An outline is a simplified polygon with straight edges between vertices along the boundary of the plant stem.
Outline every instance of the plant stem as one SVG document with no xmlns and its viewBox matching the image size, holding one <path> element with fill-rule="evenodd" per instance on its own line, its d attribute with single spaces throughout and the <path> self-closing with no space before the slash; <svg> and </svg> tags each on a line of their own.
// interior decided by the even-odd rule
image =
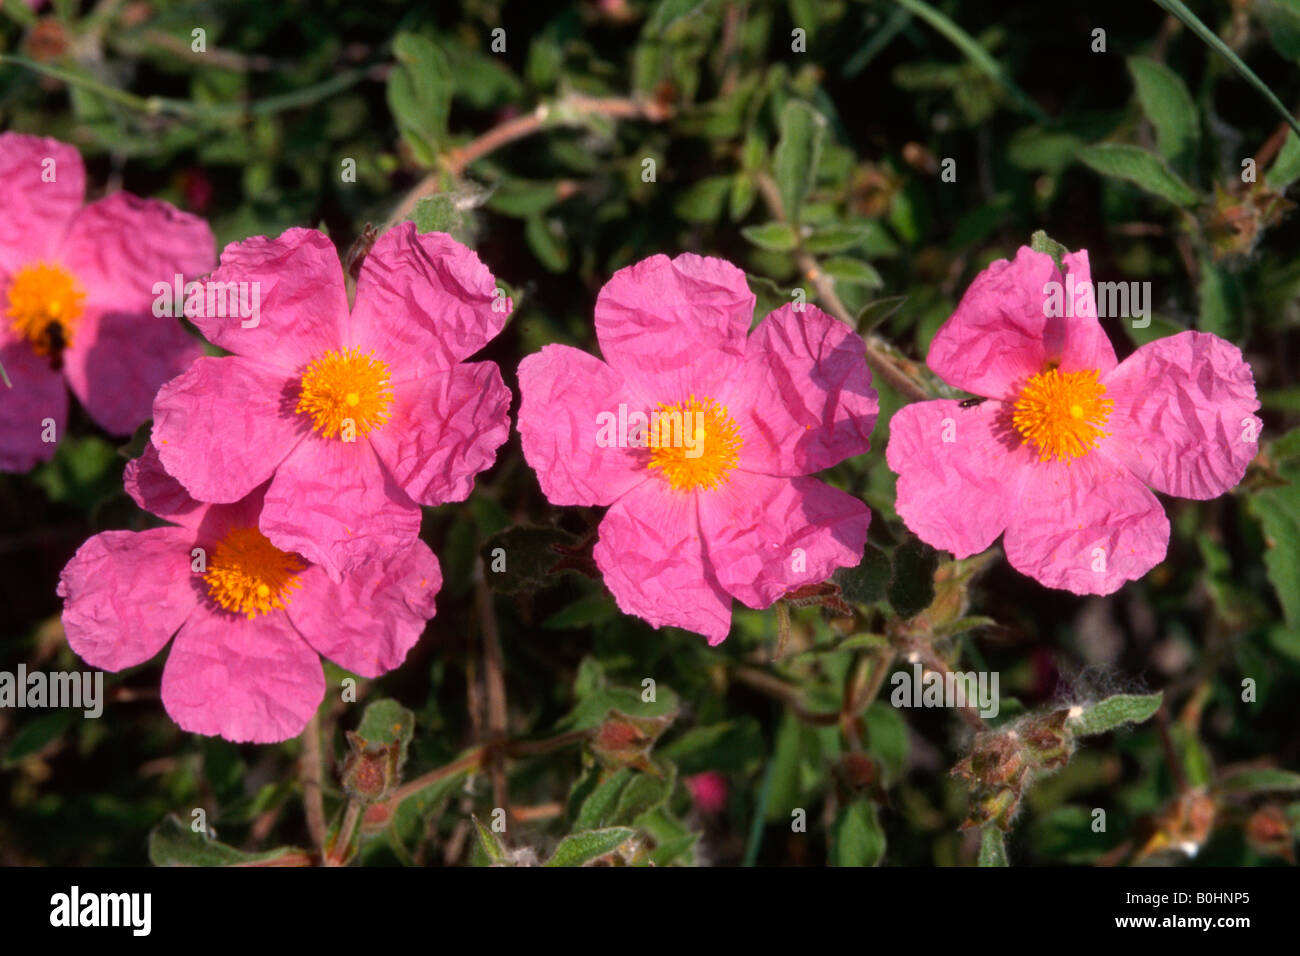
<svg viewBox="0 0 1300 956">
<path fill-rule="evenodd" d="M 299 776 L 305 813 L 309 832 L 315 847 L 319 850 L 323 850 L 326 838 L 326 827 L 323 803 L 321 729 L 318 709 L 312 716 L 302 734 L 302 749 L 299 760 Z"/>
<path fill-rule="evenodd" d="M 883 350 L 883 341 L 876 335 L 863 335 L 866 351 L 866 360 L 871 369 L 905 397 L 914 400 L 925 400 L 931 397 L 907 372 L 898 366 Z M 804 248 L 801 237 L 793 254 L 800 270 L 813 285 L 819 300 L 830 313 L 853 329 L 858 329 L 856 320 L 835 292 L 833 280 L 821 269 L 815 257 Z M 778 187 L 768 174 L 758 173 L 754 179 L 775 220 L 788 223 Z"/>
<path fill-rule="evenodd" d="M 529 114 L 510 119 L 482 134 L 463 147 L 451 149 L 440 158 L 436 168 L 425 176 L 399 203 L 383 227 L 385 231 L 409 217 L 420 200 L 438 192 L 442 175 L 459 176 L 473 163 L 508 143 L 530 136 L 547 126 L 579 126 L 590 116 L 601 116 L 614 119 L 640 119 L 661 123 L 673 114 L 672 108 L 659 102 L 627 98 L 603 98 L 570 93 L 554 105 L 541 104 Z"/>
</svg>

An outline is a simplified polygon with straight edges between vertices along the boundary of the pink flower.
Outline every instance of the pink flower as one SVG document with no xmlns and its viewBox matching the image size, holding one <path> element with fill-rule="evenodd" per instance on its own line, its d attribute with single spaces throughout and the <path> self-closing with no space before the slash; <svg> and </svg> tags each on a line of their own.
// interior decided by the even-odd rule
<svg viewBox="0 0 1300 956">
<path fill-rule="evenodd" d="M 409 222 L 381 235 L 364 262 L 350 313 L 340 263 L 329 238 L 314 230 L 292 228 L 277 239 L 257 237 L 227 247 L 210 282 L 245 283 L 259 314 L 250 318 L 201 316 L 193 319 L 210 340 L 235 355 L 201 359 L 160 390 L 155 401 L 153 439 L 166 470 L 200 501 L 231 504 L 268 481 L 260 529 L 278 549 L 300 553 L 335 578 L 410 545 L 420 530 L 421 506 L 466 499 L 477 473 L 489 467 L 508 434 L 509 394 L 494 362 L 462 363 L 500 331 L 511 307 L 476 254 L 445 234 L 418 234 Z"/>
<path fill-rule="evenodd" d="M 727 804 L 728 786 L 726 777 L 718 771 L 707 771 L 687 777 L 685 781 L 688 787 L 694 807 L 700 813 L 706 815 L 715 815 L 725 810 Z"/>
<path fill-rule="evenodd" d="M 789 589 L 826 578 L 836 567 L 856 564 L 862 555 L 869 514 L 862 501 L 806 476 L 866 450 L 878 408 L 860 337 L 814 307 L 773 311 L 748 338 L 755 300 L 742 271 L 725 261 L 693 255 L 657 255 L 617 272 L 599 293 L 594 320 L 604 362 L 573 348 L 552 344 L 521 362 L 519 427 L 524 452 L 550 502 L 560 505 L 609 505 L 593 555 L 620 608 L 656 626 L 673 625 L 697 631 L 717 645 L 729 634 L 732 596 L 752 607 L 767 607 Z"/>
<path fill-rule="evenodd" d="M 86 540 L 62 572 L 58 592 L 64 600 L 63 622 L 70 647 L 91 665 L 113 672 L 148 661 L 175 635 L 162 677 L 162 701 L 169 715 L 184 730 L 241 742 L 272 743 L 298 735 L 322 700 L 326 686 L 318 654 L 361 676 L 376 677 L 400 665 L 433 614 L 442 574 L 431 550 L 419 539 L 337 582 L 299 555 L 278 550 L 257 529 L 265 487 L 232 505 L 209 505 L 195 501 L 162 468 L 153 446 L 126 466 L 125 487 L 141 507 L 175 524 L 141 532 L 107 531 Z"/>
<path fill-rule="evenodd" d="M 962 557 L 986 550 L 1002 532 L 1009 564 L 1045 585 L 1082 594 L 1107 594 L 1144 574 L 1165 557 L 1170 525 L 1154 491 L 1203 500 L 1222 494 L 1239 482 L 1254 455 L 1260 424 L 1251 370 L 1236 347 L 1214 335 L 1188 331 L 1146 344 L 1120 364 L 1097 319 L 1093 295 L 1080 296 L 1071 316 L 1066 315 L 1065 281 L 1050 256 L 1022 247 L 1014 261 L 997 260 L 974 280 L 952 317 L 936 332 L 927 364 L 949 384 L 989 400 L 970 408 L 950 399 L 904 406 L 892 419 L 886 460 L 898 476 L 897 511 L 909 528 L 927 543 Z M 1092 289 L 1087 252 L 1079 251 L 1063 259 L 1075 289 Z"/>
<path fill-rule="evenodd" d="M 113 434 L 129 434 L 150 417 L 152 398 L 160 385 L 186 368 L 203 350 L 174 317 L 154 317 L 154 283 L 207 273 L 214 265 L 214 240 L 206 223 L 163 202 L 118 193 L 84 206 L 85 171 L 77 149 L 52 139 L 3 132 L 0 136 L 0 360 L 13 386 L 0 385 L 0 471 L 25 471 L 52 456 L 68 416 L 66 382 L 98 425 Z"/>
</svg>

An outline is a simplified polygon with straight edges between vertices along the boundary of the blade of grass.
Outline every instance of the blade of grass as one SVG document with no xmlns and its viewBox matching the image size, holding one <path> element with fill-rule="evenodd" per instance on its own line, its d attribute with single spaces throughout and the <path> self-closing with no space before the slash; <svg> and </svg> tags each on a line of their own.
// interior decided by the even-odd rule
<svg viewBox="0 0 1300 956">
<path fill-rule="evenodd" d="M 979 69 L 1002 86 L 1020 108 L 1040 123 L 1048 123 L 1048 117 L 1009 77 L 987 50 L 954 21 L 922 0 L 894 0 L 898 5 L 924 20 L 954 45 Z"/>
<path fill-rule="evenodd" d="M 1196 34 L 1206 45 L 1219 54 L 1249 83 L 1257 89 L 1289 124 L 1296 132 L 1300 134 L 1300 124 L 1283 103 L 1272 91 L 1222 39 L 1205 25 L 1181 0 L 1153 0 L 1156 4 L 1177 18 Z"/>
</svg>

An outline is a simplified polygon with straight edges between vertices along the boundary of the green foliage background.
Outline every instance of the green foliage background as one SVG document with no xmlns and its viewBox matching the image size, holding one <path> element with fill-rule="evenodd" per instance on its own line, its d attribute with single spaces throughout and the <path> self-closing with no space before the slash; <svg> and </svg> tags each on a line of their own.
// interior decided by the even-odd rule
<svg viewBox="0 0 1300 956">
<path fill-rule="evenodd" d="M 354 793 L 347 767 L 387 745 L 403 780 L 425 783 L 372 806 L 343 856 L 368 864 L 563 862 L 952 865 L 1161 861 L 1252 865 L 1290 862 L 1300 817 L 1300 431 L 1300 257 L 1288 189 L 1300 176 L 1300 142 L 1261 90 L 1300 105 L 1300 1 L 1192 3 L 1193 13 L 1250 67 L 1252 81 L 1186 26 L 1176 3 L 984 3 L 973 0 L 606 0 L 565 5 L 527 2 L 55 2 L 39 13 L 7 0 L 0 18 L 0 126 L 72 141 L 86 156 L 93 195 L 121 187 L 207 216 L 220 243 L 319 224 L 345 254 L 367 226 L 404 214 L 473 245 L 517 303 L 507 330 L 485 350 L 515 390 L 517 361 L 550 341 L 594 349 L 592 302 L 612 271 L 651 254 L 693 251 L 730 258 L 751 275 L 759 319 L 796 289 L 855 323 L 903 381 L 875 375 L 883 412 L 869 452 L 826 476 L 872 507 L 869 553 L 830 588 L 762 613 L 737 606 L 733 633 L 722 646 L 620 615 L 588 563 L 598 512 L 547 504 L 513 437 L 467 503 L 427 510 L 423 530 L 447 577 L 436 617 L 401 669 L 321 708 L 326 814 L 336 830 Z M 1151 281 L 1156 310 L 1149 329 L 1105 321 L 1118 353 L 1185 328 L 1213 331 L 1245 349 L 1264 403 L 1260 455 L 1237 490 L 1212 502 L 1165 501 L 1173 528 L 1167 561 L 1108 600 L 1051 592 L 1010 570 L 998 550 L 957 564 L 919 544 L 898 521 L 883 451 L 902 389 L 951 395 L 922 365 L 929 341 L 975 273 L 1042 230 L 1070 249 L 1087 248 L 1097 279 Z M 303 742 L 250 748 L 179 732 L 157 700 L 162 658 L 107 679 L 111 702 L 98 722 L 64 712 L 0 711 L 0 863 L 300 862 L 314 857 L 299 775 Z M 149 524 L 121 489 L 124 450 L 76 411 L 54 461 L 25 476 L 0 475 L 0 668 L 74 669 L 53 591 L 60 568 L 89 534 Z M 888 704 L 888 676 L 912 657 L 1002 675 L 1003 711 L 980 739 L 950 710 L 902 710 Z M 1008 726 L 1046 734 L 1007 800 L 995 748 Z M 711 814 L 693 808 L 688 779 L 709 770 L 726 777 L 726 808 Z M 532 118 L 538 127 L 487 150 L 481 135 Z M 512 816 L 504 837 L 490 826 L 504 787 Z M 477 570 L 496 546 L 506 548 L 508 573 Z M 188 826 L 199 807 L 220 844 Z M 205 30 L 206 52 L 192 52 L 193 29 Z M 326 665 L 331 688 L 348 676 Z"/>
</svg>

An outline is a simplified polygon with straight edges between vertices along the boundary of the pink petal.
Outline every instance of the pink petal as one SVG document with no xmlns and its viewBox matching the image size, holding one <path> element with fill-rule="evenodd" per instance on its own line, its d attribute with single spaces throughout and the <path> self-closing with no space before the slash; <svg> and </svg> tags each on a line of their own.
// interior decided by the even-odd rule
<svg viewBox="0 0 1300 956">
<path fill-rule="evenodd" d="M 296 393 L 282 371 L 239 357 L 203 357 L 192 364 L 186 372 L 162 386 L 155 399 L 152 438 L 163 465 L 194 497 L 202 501 L 227 503 L 240 500 L 274 473 L 276 468 L 302 440 L 307 428 L 302 418 L 293 413 Z"/>
<path fill-rule="evenodd" d="M 739 467 L 774 475 L 804 475 L 827 468 L 848 457 L 866 452 L 879 407 L 866 362 L 864 342 L 850 328 L 811 305 L 798 313 L 788 304 L 768 315 L 748 340 L 740 387 L 730 399 L 729 410 L 739 425 L 743 443 Z"/>
<path fill-rule="evenodd" d="M 714 492 L 699 494 L 699 517 L 709 561 L 721 586 L 747 606 L 767 608 L 781 595 L 801 585 L 824 580 L 838 567 L 855 566 L 862 557 L 870 514 L 861 500 L 809 477 L 784 478 L 734 472 L 732 479 Z"/>
<path fill-rule="evenodd" d="M 61 573 L 57 592 L 64 600 L 63 623 L 70 648 L 92 666 L 113 672 L 140 664 L 155 656 L 202 601 L 202 578 L 191 570 L 192 531 L 167 526 L 139 532 L 111 531 L 98 534 L 85 541 Z"/>
<path fill-rule="evenodd" d="M 360 438 L 355 442 L 321 438 L 312 434 L 280 466 L 267 492 L 259 527 L 277 548 L 299 554 L 313 563 L 322 565 L 333 581 L 395 550 L 405 550 L 419 534 L 421 509 L 399 488 L 377 459 L 368 441 Z"/>
<path fill-rule="evenodd" d="M 458 364 L 446 371 L 432 370 L 427 377 L 394 386 L 389 422 L 369 434 L 371 445 L 392 476 L 413 500 L 426 505 L 465 500 L 473 489 L 475 475 L 493 465 L 497 449 L 508 439 L 510 395 L 494 362 Z"/>
<path fill-rule="evenodd" d="M 1097 320 L 1094 300 L 1081 298 L 1079 304 L 1088 313 L 1047 317 L 1049 281 L 1062 284 L 1062 311 L 1067 303 L 1065 281 L 1050 256 L 1021 246 L 1014 261 L 996 260 L 974 279 L 951 318 L 935 333 L 926 362 L 948 384 L 982 396 L 1013 401 L 1027 378 L 1044 370 L 1049 362 L 1059 362 L 1062 372 L 1097 369 L 1103 376 L 1117 364 L 1113 348 Z M 1066 270 L 1073 275 L 1076 287 L 1092 280 L 1086 250 L 1065 256 Z"/>
<path fill-rule="evenodd" d="M 675 403 L 694 395 L 720 399 L 744 362 L 746 333 L 752 321 L 755 300 L 742 271 L 724 260 L 685 253 L 674 259 L 659 254 L 617 271 L 599 292 L 595 308 L 595 323 L 601 350 L 607 363 L 621 375 L 641 402 L 652 408 L 662 402 Z"/>
<path fill-rule="evenodd" d="M 49 359 L 37 356 L 25 342 L 15 342 L 0 346 L 0 361 L 13 387 L 8 387 L 0 379 L 0 472 L 26 472 L 39 463 L 51 459 L 64 432 L 68 409 L 67 391 L 61 375 L 50 368 Z M 53 421 L 55 441 L 46 443 L 43 439 L 46 418 Z"/>
<path fill-rule="evenodd" d="M 299 735 L 325 695 L 324 674 L 317 654 L 296 632 L 282 611 L 261 615 L 254 619 L 203 608 L 189 619 L 178 634 L 166 664 L 161 685 L 163 703 L 169 715 L 185 731 L 213 736 L 218 735 L 234 742 L 275 743 Z"/>
<path fill-rule="evenodd" d="M 343 668 L 365 677 L 376 677 L 399 666 L 424 631 L 426 623 L 435 615 L 435 598 L 443 581 L 437 560 L 425 542 L 417 540 L 407 548 L 388 553 L 348 574 L 341 583 L 333 583 L 320 567 L 311 567 L 299 577 L 303 587 L 287 606 L 288 616 L 301 635 L 313 648 Z"/>
<path fill-rule="evenodd" d="M 599 437 L 602 413 L 618 418 L 620 405 L 626 405 L 628 412 L 650 410 L 633 400 L 621 376 L 602 361 L 584 352 L 564 345 L 549 345 L 522 360 L 518 370 L 521 399 L 518 421 L 524 455 L 536 473 L 546 499 L 557 505 L 607 505 L 647 478 L 645 462 L 638 458 L 638 449 L 619 446 L 619 435 Z"/>
<path fill-rule="evenodd" d="M 1056 461 L 1038 462 L 1025 472 L 1018 501 L 1003 542 L 1011 566 L 1047 586 L 1082 594 L 1110 594 L 1128 581 L 1138 579 L 1165 558 L 1170 527 L 1163 509 L 1153 494 L 1123 466 L 1108 459 L 1103 453 L 1093 452 L 1068 464 Z"/>
<path fill-rule="evenodd" d="M 140 508 L 189 529 L 198 529 L 211 507 L 194 499 L 163 467 L 155 446 L 150 442 L 141 455 L 127 463 L 124 474 L 124 488 Z"/>
<path fill-rule="evenodd" d="M 1015 511 L 1019 485 L 1024 471 L 1038 463 L 1010 422 L 1011 407 L 993 400 L 969 409 L 952 400 L 934 400 L 905 405 L 891 419 L 886 461 L 898 477 L 895 509 L 908 528 L 926 543 L 963 558 L 986 550 L 1005 529 Z"/>
<path fill-rule="evenodd" d="M 497 282 L 472 250 L 443 233 L 417 233 L 414 224 L 406 221 L 381 235 L 365 259 L 359 276 L 347 344 L 375 353 L 393 366 L 393 382 L 400 382 L 448 368 L 481 348 L 501 331 L 513 306 L 508 298 L 496 299 Z"/>
<path fill-rule="evenodd" d="M 612 504 L 601 522 L 593 556 L 621 611 L 640 617 L 656 628 L 666 625 L 685 628 L 706 636 L 712 646 L 726 639 L 731 621 L 730 596 L 721 588 L 706 558 L 698 524 L 695 495 L 669 492 L 661 482 L 647 481 L 632 489 Z"/>
<path fill-rule="evenodd" d="M 190 367 L 204 353 L 201 344 L 183 329 L 178 321 L 169 317 L 157 318 L 149 312 L 110 311 L 84 317 L 71 347 L 64 354 L 65 374 L 69 385 L 93 419 L 109 434 L 128 435 L 151 417 L 154 398 L 160 387 Z"/>
<path fill-rule="evenodd" d="M 328 350 L 340 350 L 349 312 L 341 265 L 330 238 L 315 229 L 291 228 L 275 239 L 259 236 L 228 245 L 222 253 L 220 267 L 208 278 L 210 283 L 245 282 L 250 295 L 256 282 L 258 315 L 253 318 L 204 316 L 192 319 L 210 341 L 230 352 L 300 374 L 304 367 Z M 257 323 L 246 328 L 244 322 Z"/>
<path fill-rule="evenodd" d="M 29 263 L 54 260 L 75 215 L 84 202 L 85 174 L 81 157 L 74 147 L 53 139 L 8 132 L 0 133 L 0 230 L 0 290 L 5 286 L 10 275 Z M 42 181 L 46 175 L 53 175 L 54 182 Z"/>
<path fill-rule="evenodd" d="M 1252 372 L 1236 346 L 1212 334 L 1189 331 L 1148 343 L 1126 359 L 1103 382 L 1115 404 L 1107 427 L 1112 437 L 1106 442 L 1106 453 L 1122 462 L 1146 484 L 1164 493 L 1194 499 L 1214 498 L 1235 486 L 1256 454 L 1261 423 L 1254 413 L 1261 406 L 1256 396 Z"/>
<path fill-rule="evenodd" d="M 156 283 L 172 284 L 177 273 L 189 279 L 208 274 L 215 264 L 215 241 L 207 222 L 158 199 L 143 199 L 121 191 L 84 207 L 73 221 L 61 253 L 62 261 L 86 290 L 85 311 L 140 312 L 152 317 Z"/>
</svg>

